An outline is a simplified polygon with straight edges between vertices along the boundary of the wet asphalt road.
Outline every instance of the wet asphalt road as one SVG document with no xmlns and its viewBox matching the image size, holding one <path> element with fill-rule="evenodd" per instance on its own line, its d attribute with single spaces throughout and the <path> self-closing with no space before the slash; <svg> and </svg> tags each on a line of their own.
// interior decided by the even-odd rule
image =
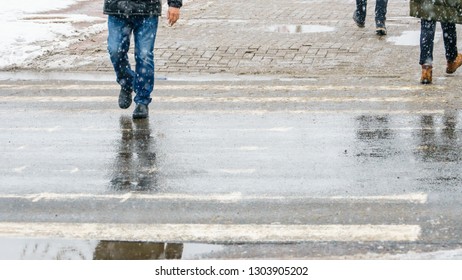
<svg viewBox="0 0 462 280">
<path fill-rule="evenodd" d="M 462 259 L 461 224 L 462 175 L 460 162 L 462 158 L 461 101 L 456 80 L 448 78 L 429 86 L 385 76 L 364 78 L 352 77 L 340 81 L 324 77 L 284 80 L 261 77 L 257 79 L 171 80 L 157 82 L 148 120 L 132 121 L 132 108 L 123 111 L 117 107 L 118 87 L 113 82 L 40 80 L 30 81 L 1 81 L 0 86 L 0 175 L 2 179 L 0 193 L 0 243 L 6 250 L 0 258 L 180 258 L 449 258 Z"/>
</svg>

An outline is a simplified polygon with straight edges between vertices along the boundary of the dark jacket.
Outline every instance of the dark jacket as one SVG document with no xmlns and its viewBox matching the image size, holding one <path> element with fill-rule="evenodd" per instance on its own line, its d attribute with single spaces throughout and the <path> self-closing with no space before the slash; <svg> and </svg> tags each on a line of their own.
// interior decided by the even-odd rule
<svg viewBox="0 0 462 280">
<path fill-rule="evenodd" d="M 104 14 L 113 15 L 123 15 L 128 16 L 137 15 L 160 16 L 162 11 L 162 4 L 161 0 L 105 0 L 103 10 Z M 182 0 L 168 0 L 168 6 L 173 7 L 180 8 L 182 5 Z"/>
<path fill-rule="evenodd" d="M 410 15 L 414 17 L 442 22 L 457 23 L 459 24 L 462 23 L 462 0 L 410 0 Z"/>
</svg>

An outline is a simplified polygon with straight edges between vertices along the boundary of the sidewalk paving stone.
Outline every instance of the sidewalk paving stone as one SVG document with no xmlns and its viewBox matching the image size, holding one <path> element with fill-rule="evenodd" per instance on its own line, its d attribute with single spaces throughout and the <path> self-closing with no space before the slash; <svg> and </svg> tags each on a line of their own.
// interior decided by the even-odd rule
<svg viewBox="0 0 462 280">
<path fill-rule="evenodd" d="M 418 80 L 420 69 L 418 62 L 419 47 L 416 39 L 420 31 L 419 20 L 408 16 L 409 10 L 409 2 L 404 0 L 389 1 L 387 20 L 388 36 L 380 37 L 376 35 L 373 17 L 375 4 L 372 0 L 369 4 L 365 28 L 358 28 L 351 19 L 355 6 L 354 0 L 288 0 L 282 2 L 278 0 L 229 1 L 207 0 L 189 0 L 184 3 L 181 20 L 173 27 L 167 26 L 165 17 L 161 18 L 155 49 L 156 74 L 163 75 L 215 74 L 219 73 L 234 74 L 260 74 L 300 77 L 317 75 L 398 76 L 412 80 Z M 106 48 L 107 28 L 105 28 L 106 16 L 102 14 L 102 6 L 100 1 L 86 1 L 61 12 L 68 13 L 83 13 L 102 18 L 96 23 L 104 26 L 100 31 L 82 36 L 69 46 L 49 53 L 33 61 L 25 68 L 29 70 L 52 71 L 83 71 L 87 72 L 112 71 Z M 445 65 L 442 40 L 438 40 L 435 46 L 435 75 L 444 75 Z M 394 44 L 397 39 L 405 40 L 404 31 L 414 35 L 414 41 L 403 44 Z"/>
</svg>

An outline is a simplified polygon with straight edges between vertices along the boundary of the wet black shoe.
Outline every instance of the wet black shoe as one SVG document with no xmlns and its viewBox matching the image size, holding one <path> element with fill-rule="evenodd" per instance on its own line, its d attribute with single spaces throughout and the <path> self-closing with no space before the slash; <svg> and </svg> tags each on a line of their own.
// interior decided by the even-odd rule
<svg viewBox="0 0 462 280">
<path fill-rule="evenodd" d="M 385 24 L 385 22 L 376 22 L 376 33 L 377 35 L 382 36 L 387 35 L 387 30 Z"/>
<path fill-rule="evenodd" d="M 122 88 L 120 91 L 119 96 L 118 102 L 119 106 L 121 109 L 125 109 L 129 108 L 132 102 L 132 91 L 129 91 Z"/>
<path fill-rule="evenodd" d="M 143 104 L 137 104 L 135 109 L 133 113 L 133 119 L 141 119 L 148 118 L 149 114 L 148 106 Z"/>
<path fill-rule="evenodd" d="M 365 22 L 364 20 L 360 20 L 356 11 L 355 11 L 353 15 L 353 19 L 355 23 L 358 27 L 363 28 L 365 27 Z"/>
</svg>

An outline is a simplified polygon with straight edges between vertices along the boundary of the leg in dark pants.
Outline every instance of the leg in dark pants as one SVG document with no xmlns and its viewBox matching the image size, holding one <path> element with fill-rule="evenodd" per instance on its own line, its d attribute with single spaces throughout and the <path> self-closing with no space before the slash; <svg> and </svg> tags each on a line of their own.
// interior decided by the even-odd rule
<svg viewBox="0 0 462 280">
<path fill-rule="evenodd" d="M 358 27 L 364 27 L 365 23 L 366 16 L 367 0 L 356 0 L 356 9 L 353 16 L 353 20 L 354 20 Z"/>
<path fill-rule="evenodd" d="M 433 58 L 434 40 L 436 29 L 436 22 L 434 21 L 421 19 L 421 24 L 420 47 L 420 56 L 419 65 L 433 65 Z M 440 23 L 443 31 L 443 38 L 445 49 L 445 55 L 448 62 L 454 61 L 457 57 L 458 52 L 457 45 L 457 40 L 456 25 L 453 23 Z"/>
<path fill-rule="evenodd" d="M 378 23 L 382 23 L 384 24 L 386 20 L 387 8 L 387 6 L 388 0 L 376 0 L 375 15 L 376 26 Z"/>
<path fill-rule="evenodd" d="M 376 0 L 375 13 L 376 33 L 379 35 L 386 35 L 387 33 L 386 27 L 385 25 L 387 9 L 388 0 Z M 356 9 L 352 18 L 359 27 L 364 27 L 366 18 L 367 10 L 367 0 L 356 0 Z"/>
<path fill-rule="evenodd" d="M 458 53 L 457 44 L 457 40 L 456 25 L 453 23 L 441 23 L 441 25 L 443 32 L 443 37 L 444 41 L 445 51 L 446 60 L 449 62 L 454 61 L 457 57 Z"/>
<path fill-rule="evenodd" d="M 422 65 L 422 70 L 421 83 L 426 84 L 430 84 L 432 81 L 432 74 L 433 54 L 436 25 L 436 21 L 421 19 L 420 51 L 420 55 L 419 64 Z M 453 23 L 440 23 L 443 31 L 443 38 L 445 49 L 445 55 L 447 63 L 446 73 L 450 74 L 455 72 L 462 64 L 462 55 L 458 55 L 456 25 Z"/>
<path fill-rule="evenodd" d="M 436 26 L 436 22 L 434 21 L 422 19 L 421 22 L 420 45 L 420 56 L 419 65 L 432 65 L 433 61 L 433 55 L 434 41 Z"/>
</svg>

